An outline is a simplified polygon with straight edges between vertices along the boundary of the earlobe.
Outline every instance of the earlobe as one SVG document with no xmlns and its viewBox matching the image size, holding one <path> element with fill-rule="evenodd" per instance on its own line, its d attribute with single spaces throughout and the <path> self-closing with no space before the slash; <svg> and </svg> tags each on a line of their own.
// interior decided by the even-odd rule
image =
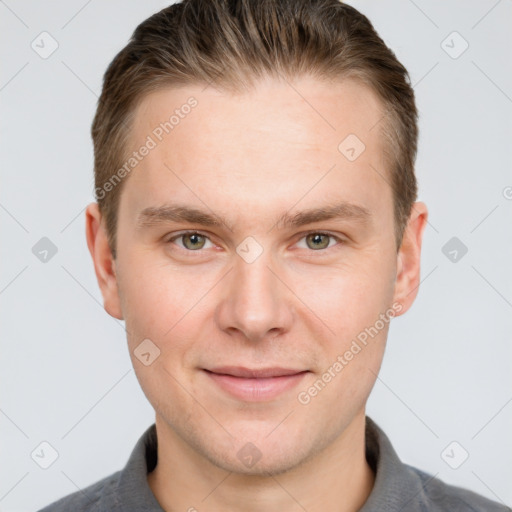
<svg viewBox="0 0 512 512">
<path fill-rule="evenodd" d="M 102 216 L 97 203 L 90 203 L 86 209 L 86 238 L 89 251 L 93 260 L 96 277 L 103 297 L 104 307 L 108 314 L 118 319 L 123 319 L 116 272 L 116 264 L 109 246 L 107 234 L 102 220 Z"/>
<path fill-rule="evenodd" d="M 402 243 L 397 255 L 397 275 L 395 285 L 394 302 L 399 302 L 402 306 L 400 315 L 406 312 L 411 306 L 417 296 L 420 280 L 420 270 L 422 239 L 428 216 L 428 211 L 426 205 L 422 202 L 416 202 L 413 205 L 408 223 L 403 236 Z"/>
</svg>

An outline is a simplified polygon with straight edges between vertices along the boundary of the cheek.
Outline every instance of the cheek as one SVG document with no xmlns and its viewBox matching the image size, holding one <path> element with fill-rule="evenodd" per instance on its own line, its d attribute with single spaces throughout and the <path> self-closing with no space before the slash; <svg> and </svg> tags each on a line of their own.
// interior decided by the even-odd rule
<svg viewBox="0 0 512 512">
<path fill-rule="evenodd" d="M 323 319 L 334 333 L 337 339 L 345 339 L 375 322 L 380 313 L 384 313 L 390 306 L 394 290 L 394 275 L 392 258 L 378 257 L 378 250 L 364 254 L 351 253 L 343 263 L 335 266 L 315 269 L 309 273 L 297 274 L 290 279 L 295 279 L 297 296 L 303 299 L 313 312 Z"/>
<path fill-rule="evenodd" d="M 133 255 L 124 260 L 120 266 L 118 280 L 122 306 L 130 343 L 136 343 L 140 337 L 153 339 L 159 345 L 169 338 L 181 323 L 186 323 L 188 313 L 198 306 L 208 284 L 203 277 L 183 273 L 167 264 L 157 263 L 151 263 L 151 259 Z"/>
</svg>

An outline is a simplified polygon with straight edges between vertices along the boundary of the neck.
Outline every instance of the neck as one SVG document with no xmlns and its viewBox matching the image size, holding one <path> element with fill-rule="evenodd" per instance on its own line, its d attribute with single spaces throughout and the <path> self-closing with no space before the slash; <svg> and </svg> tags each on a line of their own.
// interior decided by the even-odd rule
<svg viewBox="0 0 512 512">
<path fill-rule="evenodd" d="M 180 511 L 201 512 L 222 510 L 228 512 L 235 511 L 254 512 L 264 510 L 269 512 L 286 510 L 290 511 L 355 512 L 361 508 L 371 492 L 375 477 L 365 458 L 365 418 L 363 410 L 347 427 L 339 437 L 322 451 L 292 470 L 277 475 L 257 476 L 238 474 L 227 471 L 214 465 L 186 443 L 157 415 L 156 424 L 158 443 L 158 462 L 156 467 L 148 476 L 148 482 L 157 500 L 166 512 Z"/>
</svg>

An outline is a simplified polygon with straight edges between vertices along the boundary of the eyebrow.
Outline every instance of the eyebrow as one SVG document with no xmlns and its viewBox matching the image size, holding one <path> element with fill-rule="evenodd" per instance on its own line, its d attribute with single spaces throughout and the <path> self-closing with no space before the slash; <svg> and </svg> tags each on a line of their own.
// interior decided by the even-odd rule
<svg viewBox="0 0 512 512">
<path fill-rule="evenodd" d="M 233 231 L 226 219 L 219 215 L 214 213 L 187 206 L 176 204 L 167 204 L 157 207 L 147 207 L 139 213 L 137 220 L 137 229 L 142 229 L 165 223 L 178 222 L 184 222 L 206 226 L 227 226 L 229 230 Z M 326 205 L 301 211 L 294 214 L 286 212 L 276 221 L 275 226 L 296 228 L 309 224 L 333 219 L 350 220 L 366 223 L 371 219 L 371 212 L 366 208 L 356 204 L 342 201 L 333 205 Z"/>
</svg>

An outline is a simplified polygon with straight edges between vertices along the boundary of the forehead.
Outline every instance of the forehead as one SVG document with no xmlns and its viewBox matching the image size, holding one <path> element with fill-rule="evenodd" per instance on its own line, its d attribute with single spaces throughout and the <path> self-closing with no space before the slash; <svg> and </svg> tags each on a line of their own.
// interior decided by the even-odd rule
<svg viewBox="0 0 512 512">
<path fill-rule="evenodd" d="M 134 141 L 158 129 L 160 125 L 170 121 L 172 135 L 179 137 L 180 133 L 188 137 L 193 130 L 199 142 L 224 139 L 229 135 L 247 139 L 262 138 L 265 134 L 280 142 L 275 137 L 280 129 L 284 130 L 280 135 L 284 139 L 306 147 L 325 142 L 336 142 L 349 133 L 355 134 L 363 141 L 372 142 L 380 130 L 374 128 L 382 122 L 383 112 L 382 103 L 371 89 L 360 81 L 349 79 L 341 81 L 321 81 L 308 76 L 292 81 L 265 78 L 243 93 L 235 93 L 209 85 L 205 86 L 196 84 L 175 88 L 165 88 L 143 96 L 135 111 L 135 120 L 130 139 Z M 238 130 L 241 125 L 246 128 L 242 133 Z"/>
<path fill-rule="evenodd" d="M 229 210 L 229 205 L 237 209 L 265 203 L 269 209 L 274 203 L 293 202 L 304 196 L 303 207 L 318 194 L 327 195 L 326 200 L 332 203 L 343 188 L 344 200 L 372 200 L 373 188 L 386 188 L 381 131 L 383 116 L 382 103 L 369 88 L 356 81 L 327 82 L 304 78 L 293 82 L 263 80 L 252 89 L 243 93 L 233 93 L 199 85 L 163 89 L 146 95 L 137 107 L 129 140 L 130 151 L 134 151 L 151 141 L 152 148 L 130 175 L 124 195 L 134 209 L 140 209 L 177 198 L 200 205 L 201 196 L 211 198 L 213 194 L 222 200 L 217 206 Z M 358 187 L 359 198 L 350 197 Z"/>
</svg>

